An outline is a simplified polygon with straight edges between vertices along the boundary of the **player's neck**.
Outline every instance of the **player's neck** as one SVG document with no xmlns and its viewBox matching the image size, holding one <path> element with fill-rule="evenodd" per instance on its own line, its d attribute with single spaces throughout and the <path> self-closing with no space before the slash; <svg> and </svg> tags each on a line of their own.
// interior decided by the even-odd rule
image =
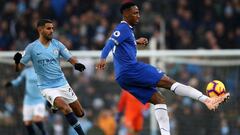
<svg viewBox="0 0 240 135">
<path fill-rule="evenodd" d="M 41 43 L 42 44 L 46 47 L 50 46 L 49 45 L 50 40 L 47 40 L 41 37 L 40 36 L 39 40 Z"/>
<path fill-rule="evenodd" d="M 133 27 L 127 20 L 124 19 L 120 22 L 122 23 L 126 23 L 131 27 L 129 28 L 133 28 Z"/>
</svg>

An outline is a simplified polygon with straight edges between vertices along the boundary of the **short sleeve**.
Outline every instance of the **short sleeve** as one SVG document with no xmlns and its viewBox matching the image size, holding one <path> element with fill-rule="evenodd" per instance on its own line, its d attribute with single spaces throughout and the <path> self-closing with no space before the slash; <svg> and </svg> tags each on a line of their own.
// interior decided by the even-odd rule
<svg viewBox="0 0 240 135">
<path fill-rule="evenodd" d="M 110 38 L 108 39 L 111 40 L 116 44 L 114 45 L 118 45 L 130 36 L 131 33 L 130 33 L 129 29 L 125 26 L 120 26 L 122 27 L 117 27 L 113 32 Z"/>
<path fill-rule="evenodd" d="M 58 40 L 58 44 L 60 49 L 60 54 L 67 62 L 72 56 L 72 55 L 66 47 L 59 41 Z"/>
<path fill-rule="evenodd" d="M 30 45 L 28 45 L 25 49 L 22 54 L 22 58 L 20 62 L 25 65 L 29 64 L 28 63 L 31 59 L 31 54 L 32 46 Z"/>
</svg>

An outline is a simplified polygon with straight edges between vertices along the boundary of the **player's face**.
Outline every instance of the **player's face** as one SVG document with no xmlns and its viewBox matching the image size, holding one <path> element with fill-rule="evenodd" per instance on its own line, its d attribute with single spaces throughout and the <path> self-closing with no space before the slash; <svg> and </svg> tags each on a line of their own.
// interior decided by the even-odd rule
<svg viewBox="0 0 240 135">
<path fill-rule="evenodd" d="M 132 6 L 134 7 L 131 7 L 129 11 L 128 20 L 131 26 L 132 24 L 133 26 L 137 24 L 139 22 L 140 16 L 139 10 L 137 6 Z"/>
<path fill-rule="evenodd" d="M 44 39 L 48 40 L 48 41 L 52 39 L 53 35 L 54 27 L 52 23 L 46 23 L 44 27 L 42 28 L 41 33 L 41 34 L 44 38 Z"/>
</svg>

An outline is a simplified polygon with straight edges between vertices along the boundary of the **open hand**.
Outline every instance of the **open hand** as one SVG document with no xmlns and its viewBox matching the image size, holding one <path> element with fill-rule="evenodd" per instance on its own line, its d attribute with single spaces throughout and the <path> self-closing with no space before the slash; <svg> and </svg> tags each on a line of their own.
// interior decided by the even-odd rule
<svg viewBox="0 0 240 135">
<path fill-rule="evenodd" d="M 105 69 L 106 61 L 105 59 L 102 59 L 97 63 L 96 68 L 97 69 L 104 70 Z"/>
</svg>

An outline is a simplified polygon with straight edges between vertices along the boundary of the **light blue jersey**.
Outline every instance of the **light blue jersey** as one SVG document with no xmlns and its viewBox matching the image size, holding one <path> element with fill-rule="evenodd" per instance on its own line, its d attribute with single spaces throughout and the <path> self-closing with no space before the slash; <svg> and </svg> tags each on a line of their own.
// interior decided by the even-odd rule
<svg viewBox="0 0 240 135">
<path fill-rule="evenodd" d="M 48 88 L 53 88 L 63 86 L 67 84 L 67 81 L 61 69 L 60 62 L 60 57 L 63 57 L 67 62 L 72 56 L 68 50 L 60 41 L 53 39 L 52 39 L 48 47 L 46 47 L 38 40 L 35 41 L 31 43 L 27 46 L 25 50 L 22 58 L 20 62 L 24 64 L 25 65 L 30 61 L 32 61 L 32 63 L 37 74 L 38 83 L 38 87 L 42 90 Z"/>
<path fill-rule="evenodd" d="M 25 68 L 17 78 L 11 81 L 12 85 L 15 87 L 19 86 L 21 84 L 24 79 L 25 81 L 25 92 L 23 104 L 26 105 L 33 105 L 41 103 L 45 104 L 45 100 L 41 94 L 39 88 L 37 86 L 37 76 L 35 72 L 33 67 L 28 67 L 30 68 Z"/>
</svg>

